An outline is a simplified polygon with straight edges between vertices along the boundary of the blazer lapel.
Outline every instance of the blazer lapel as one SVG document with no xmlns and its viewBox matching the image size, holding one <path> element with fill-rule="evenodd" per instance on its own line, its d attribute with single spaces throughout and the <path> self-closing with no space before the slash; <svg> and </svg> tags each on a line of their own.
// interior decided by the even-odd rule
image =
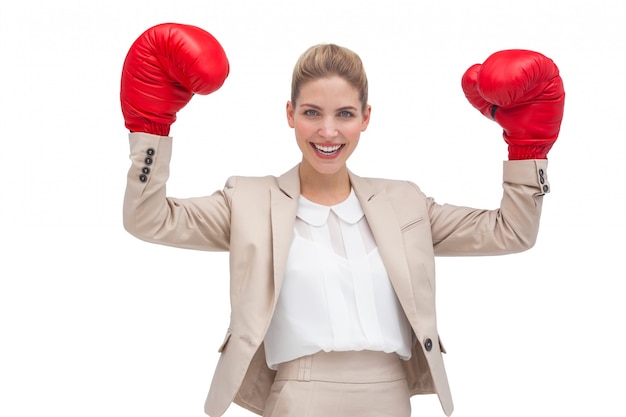
<svg viewBox="0 0 626 417">
<path fill-rule="evenodd" d="M 278 299 L 281 286 L 284 278 L 286 263 L 293 237 L 293 230 L 296 217 L 300 192 L 299 164 L 289 171 L 282 175 L 278 179 L 278 188 L 273 188 L 270 190 L 271 198 L 271 220 L 274 275 L 274 300 Z"/>
<path fill-rule="evenodd" d="M 408 318 L 412 321 L 417 315 L 411 279 L 405 251 L 401 229 L 396 216 L 389 200 L 384 191 L 375 190 L 362 178 L 350 173 L 350 178 L 352 186 L 365 214 L 391 282 Z"/>
</svg>

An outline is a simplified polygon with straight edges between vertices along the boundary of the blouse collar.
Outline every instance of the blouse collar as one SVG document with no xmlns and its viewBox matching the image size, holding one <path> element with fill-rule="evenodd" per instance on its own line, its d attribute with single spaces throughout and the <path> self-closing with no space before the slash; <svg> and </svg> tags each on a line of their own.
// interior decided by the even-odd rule
<svg viewBox="0 0 626 417">
<path fill-rule="evenodd" d="M 352 189 L 347 199 L 337 205 L 327 206 L 312 202 L 301 195 L 299 197 L 297 216 L 310 225 L 319 227 L 325 225 L 331 210 L 341 219 L 345 222 L 351 224 L 357 223 L 364 215 L 362 208 L 353 190 Z"/>
</svg>

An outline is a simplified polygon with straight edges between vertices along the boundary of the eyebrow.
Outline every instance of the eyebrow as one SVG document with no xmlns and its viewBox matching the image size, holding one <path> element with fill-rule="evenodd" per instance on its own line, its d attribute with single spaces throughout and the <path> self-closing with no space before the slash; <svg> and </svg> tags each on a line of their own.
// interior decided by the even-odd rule
<svg viewBox="0 0 626 417">
<path fill-rule="evenodd" d="M 300 107 L 310 107 L 317 110 L 321 110 L 322 109 L 321 107 L 314 104 L 307 103 L 303 103 L 298 106 Z M 355 111 L 358 110 L 356 107 L 352 106 L 345 106 L 337 109 L 334 111 L 353 110 Z"/>
</svg>

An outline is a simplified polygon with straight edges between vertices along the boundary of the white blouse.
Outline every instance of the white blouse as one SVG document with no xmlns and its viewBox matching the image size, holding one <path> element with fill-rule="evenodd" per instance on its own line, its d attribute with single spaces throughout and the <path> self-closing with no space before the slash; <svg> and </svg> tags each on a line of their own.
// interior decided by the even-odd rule
<svg viewBox="0 0 626 417">
<path fill-rule="evenodd" d="M 323 206 L 300 197 L 293 238 L 287 262 L 286 273 L 274 314 L 264 341 L 267 364 L 272 369 L 277 369 L 277 364 L 321 351 L 349 351 L 368 350 L 394 352 L 407 361 L 411 355 L 411 330 L 390 282 L 370 229 L 358 200 L 352 190 L 347 200 L 335 206 Z"/>
</svg>

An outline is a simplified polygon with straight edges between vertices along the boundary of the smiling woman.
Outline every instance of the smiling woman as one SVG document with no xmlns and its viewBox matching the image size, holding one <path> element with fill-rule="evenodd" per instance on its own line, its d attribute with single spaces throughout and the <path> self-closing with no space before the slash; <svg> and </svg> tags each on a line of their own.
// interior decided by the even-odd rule
<svg viewBox="0 0 626 417">
<path fill-rule="evenodd" d="M 223 190 L 206 197 L 179 199 L 166 196 L 173 141 L 168 135 L 177 113 L 196 92 L 209 93 L 222 86 L 230 66 L 221 45 L 208 32 L 187 25 L 167 24 L 148 29 L 130 48 L 122 73 L 121 102 L 130 141 L 131 160 L 124 202 L 124 226 L 131 234 L 145 241 L 191 249 L 230 252 L 231 321 L 220 349 L 220 357 L 204 409 L 211 417 L 221 416 L 232 402 L 267 417 L 410 416 L 412 394 L 437 394 L 445 414 L 451 415 L 453 406 L 442 356 L 444 352 L 437 327 L 435 301 L 435 255 L 496 255 L 524 251 L 536 242 L 544 194 L 549 192 L 546 155 L 559 133 L 564 97 L 559 71 L 550 59 L 533 51 L 502 51 L 489 57 L 483 66 L 472 66 L 463 77 L 464 94 L 477 109 L 502 125 L 511 160 L 504 162 L 502 206 L 494 211 L 437 203 L 411 182 L 356 176 L 346 166 L 371 118 L 367 79 L 360 57 L 348 49 L 334 45 L 316 45 L 305 52 L 296 63 L 286 114 L 303 157 L 295 167 L 278 177 L 229 177 Z M 501 97 L 524 97 L 521 102 L 503 103 Z"/>
<path fill-rule="evenodd" d="M 342 77 L 334 75 L 327 78 L 322 78 L 310 81 L 300 87 L 300 93 L 295 102 L 287 102 L 287 118 L 290 127 L 294 128 L 297 143 L 303 155 L 300 167 L 301 194 L 315 202 L 327 205 L 337 204 L 346 199 L 350 192 L 350 184 L 346 162 L 358 145 L 361 133 L 367 129 L 370 116 L 370 107 L 366 106 L 364 112 L 359 102 L 359 92 Z"/>
<path fill-rule="evenodd" d="M 333 44 L 324 44 L 311 47 L 301 55 L 293 69 L 291 99 L 287 104 L 287 117 L 290 128 L 294 128 L 297 142 L 303 156 L 300 168 L 300 191 L 302 195 L 315 202 L 326 205 L 335 205 L 345 200 L 349 194 L 351 189 L 346 162 L 358 145 L 361 133 L 366 130 L 370 119 L 371 108 L 367 102 L 368 94 L 368 85 L 366 73 L 360 57 L 349 49 Z"/>
</svg>

